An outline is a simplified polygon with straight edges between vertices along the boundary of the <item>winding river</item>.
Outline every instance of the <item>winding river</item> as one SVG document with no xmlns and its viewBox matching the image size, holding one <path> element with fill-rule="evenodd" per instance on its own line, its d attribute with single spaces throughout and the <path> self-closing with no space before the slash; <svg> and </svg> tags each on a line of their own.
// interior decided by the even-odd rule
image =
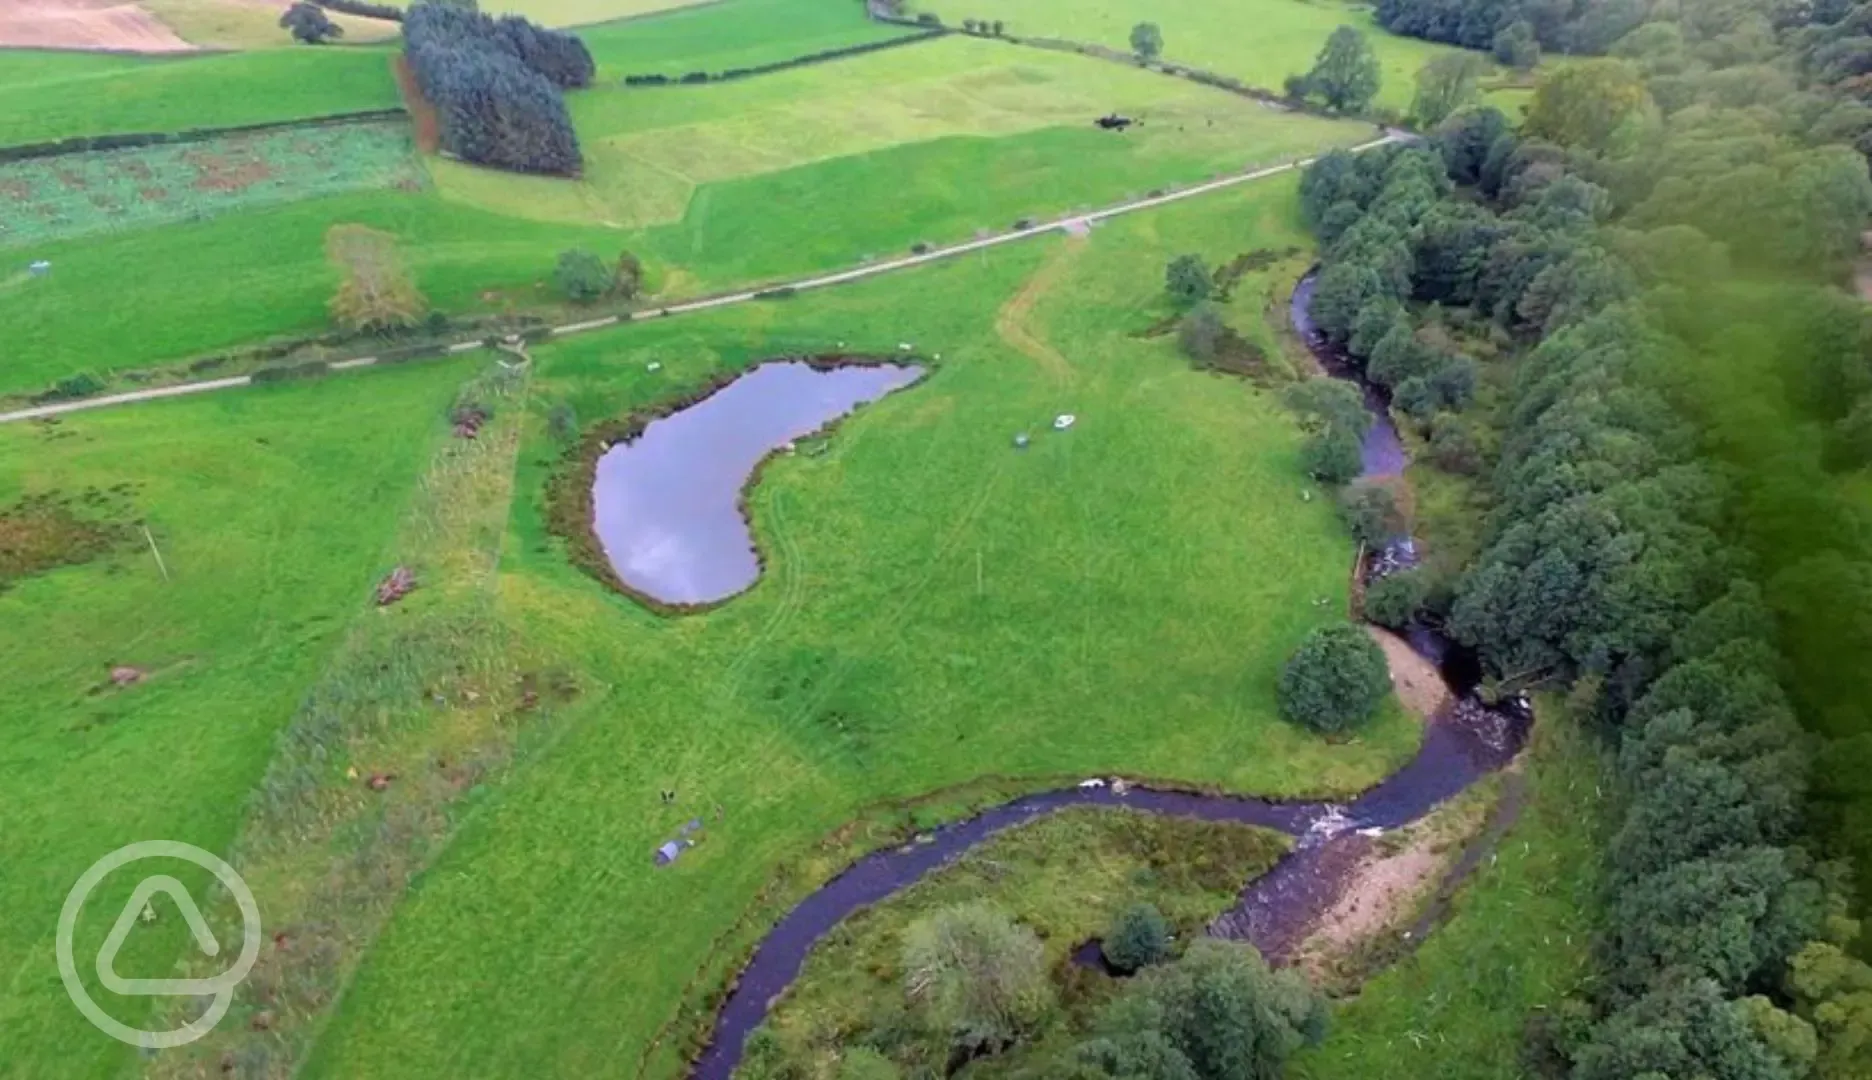
<svg viewBox="0 0 1872 1080">
<path fill-rule="evenodd" d="M 803 900 L 767 933 L 719 1007 L 711 1039 L 692 1067 L 694 1080 L 728 1080 L 739 1064 L 747 1036 L 763 1021 L 773 1000 L 793 981 L 816 942 L 855 910 L 885 899 L 1001 831 L 1070 806 L 1110 806 L 1272 828 L 1298 839 L 1294 849 L 1269 872 L 1246 885 L 1234 906 L 1211 923 L 1209 934 L 1253 943 L 1275 963 L 1286 958 L 1342 893 L 1351 871 L 1378 832 L 1406 826 L 1485 775 L 1506 765 L 1523 745 L 1531 718 L 1525 711 L 1487 709 L 1474 696 L 1474 660 L 1430 630 L 1419 630 L 1408 637 L 1414 649 L 1437 664 L 1459 696 L 1429 721 L 1418 754 L 1402 768 L 1349 803 L 1292 802 L 1133 787 L 1121 795 L 1108 786 L 1076 787 L 1025 796 L 935 830 L 916 843 L 867 855 Z M 1381 397 L 1369 385 L 1362 387 L 1375 420 L 1362 448 L 1366 476 L 1395 475 L 1406 465 L 1402 444 Z M 1355 371 L 1318 336 L 1308 315 L 1314 277 L 1309 273 L 1295 289 L 1290 310 L 1293 326 L 1328 371 L 1352 379 Z"/>
</svg>

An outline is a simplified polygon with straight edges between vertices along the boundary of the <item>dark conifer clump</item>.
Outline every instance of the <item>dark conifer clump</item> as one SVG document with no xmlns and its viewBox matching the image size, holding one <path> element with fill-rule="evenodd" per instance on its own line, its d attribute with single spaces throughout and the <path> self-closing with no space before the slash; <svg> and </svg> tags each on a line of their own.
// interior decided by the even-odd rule
<svg viewBox="0 0 1872 1080">
<path fill-rule="evenodd" d="M 442 149 L 468 162 L 521 172 L 576 175 L 583 166 L 578 141 L 560 91 L 589 86 L 596 67 L 583 42 L 575 36 L 542 28 L 514 15 L 496 19 L 472 10 L 433 3 L 413 5 L 405 21 L 406 56 L 423 95 L 435 106 L 440 120 Z"/>
</svg>

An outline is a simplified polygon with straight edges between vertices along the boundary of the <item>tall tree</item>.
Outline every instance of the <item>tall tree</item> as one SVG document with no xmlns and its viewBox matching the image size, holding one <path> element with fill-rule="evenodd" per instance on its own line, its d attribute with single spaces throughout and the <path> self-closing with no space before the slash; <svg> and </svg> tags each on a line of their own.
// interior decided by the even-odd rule
<svg viewBox="0 0 1872 1080">
<path fill-rule="evenodd" d="M 1416 74 L 1416 89 L 1411 110 L 1411 120 L 1425 130 L 1435 127 L 1460 109 L 1479 100 L 1479 80 L 1486 70 L 1486 63 L 1480 56 L 1468 51 L 1445 53 L 1424 64 Z"/>
<path fill-rule="evenodd" d="M 1381 70 L 1376 56 L 1364 34 L 1355 28 L 1342 25 L 1331 34 L 1317 57 L 1313 68 L 1303 78 L 1306 92 L 1319 96 L 1332 109 L 1343 112 L 1356 112 L 1365 109 L 1377 94 L 1381 84 Z"/>
<path fill-rule="evenodd" d="M 1635 68 L 1620 60 L 1599 58 L 1568 65 L 1542 79 L 1529 108 L 1526 124 L 1527 133 L 1564 145 L 1602 151 L 1610 148 L 1615 133 L 1630 119 L 1640 112 L 1648 100 L 1647 89 Z"/>
<path fill-rule="evenodd" d="M 1392 690 L 1384 654 L 1363 629 L 1349 625 L 1334 625 L 1313 630 L 1289 659 L 1279 679 L 1278 692 L 1281 710 L 1286 718 L 1319 732 L 1334 734 L 1348 731 L 1371 720 Z"/>
<path fill-rule="evenodd" d="M 359 224 L 338 224 L 327 230 L 325 241 L 326 256 L 340 274 L 340 285 L 329 306 L 334 318 L 344 328 L 356 331 L 381 331 L 413 326 L 427 310 L 426 301 L 400 260 L 394 236 Z"/>
<path fill-rule="evenodd" d="M 944 908 L 912 924 L 905 933 L 903 958 L 905 991 L 928 1025 L 967 1052 L 991 1052 L 1006 1046 L 1027 1029 L 1050 1005 L 1052 992 L 1046 976 L 1043 949 L 1036 935 L 997 909 L 984 904 L 964 904 Z"/>
</svg>

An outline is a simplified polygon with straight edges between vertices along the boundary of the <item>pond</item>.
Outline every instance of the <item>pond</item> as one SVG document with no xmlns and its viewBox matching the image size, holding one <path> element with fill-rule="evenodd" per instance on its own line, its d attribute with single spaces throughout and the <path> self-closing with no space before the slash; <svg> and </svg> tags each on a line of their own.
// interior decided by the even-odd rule
<svg viewBox="0 0 1872 1080">
<path fill-rule="evenodd" d="M 639 437 L 608 449 L 596 466 L 593 528 L 613 569 L 627 587 L 657 602 L 677 606 L 716 604 L 752 587 L 762 569 L 745 512 L 743 493 L 763 461 L 771 454 L 845 416 L 859 406 L 917 382 L 925 371 L 919 366 L 817 361 L 787 361 L 762 364 L 695 404 L 647 425 Z"/>
</svg>

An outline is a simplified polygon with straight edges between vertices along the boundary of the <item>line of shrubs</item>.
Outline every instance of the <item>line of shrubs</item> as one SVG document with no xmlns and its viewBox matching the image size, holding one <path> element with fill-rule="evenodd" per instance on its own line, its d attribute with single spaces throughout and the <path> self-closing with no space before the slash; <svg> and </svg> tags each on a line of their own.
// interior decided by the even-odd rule
<svg viewBox="0 0 1872 1080">
<path fill-rule="evenodd" d="M 0 164 L 71 154 L 134 148 L 156 145 L 193 143 L 231 136 L 286 130 L 316 128 L 399 119 L 407 115 L 401 107 L 339 114 L 302 119 L 213 128 L 197 128 L 174 132 L 149 132 L 75 136 L 49 142 L 0 147 Z"/>
<path fill-rule="evenodd" d="M 827 50 L 751 67 L 729 69 L 714 73 L 696 71 L 677 76 L 661 74 L 629 74 L 622 81 L 627 86 L 685 85 L 730 81 L 923 42 L 947 34 L 946 30 L 936 29 L 926 32 L 883 41 L 873 42 Z"/>
<path fill-rule="evenodd" d="M 589 86 L 596 67 L 585 44 L 576 36 L 543 28 L 517 16 L 490 17 L 472 10 L 431 2 L 415 4 L 409 11 L 404 25 L 405 55 L 423 96 L 437 109 L 442 149 L 467 162 L 520 172 L 577 176 L 583 164 L 577 139 L 561 91 Z"/>
</svg>

